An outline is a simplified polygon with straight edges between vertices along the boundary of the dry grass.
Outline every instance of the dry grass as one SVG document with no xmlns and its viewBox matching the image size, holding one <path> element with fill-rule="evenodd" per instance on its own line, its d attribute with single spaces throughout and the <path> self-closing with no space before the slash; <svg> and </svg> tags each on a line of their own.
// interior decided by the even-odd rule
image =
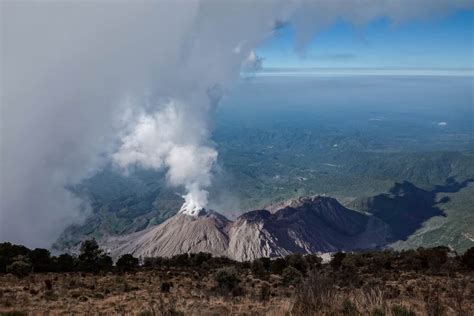
<svg viewBox="0 0 474 316">
<path fill-rule="evenodd" d="M 377 276 L 373 275 L 363 275 L 370 282 L 365 282 L 360 288 L 348 285 L 335 284 L 336 276 L 318 271 L 310 276 L 296 291 L 291 311 L 295 315 L 393 315 L 397 316 L 414 315 L 428 315 L 432 316 L 451 315 L 474 315 L 474 282 L 471 274 L 451 276 L 437 276 L 403 272 L 404 273 L 393 272 L 388 275 Z"/>
<path fill-rule="evenodd" d="M 345 315 L 409 315 L 409 310 L 419 315 L 474 315 L 474 283 L 472 274 L 467 273 L 451 275 L 428 275 L 412 272 L 359 273 L 356 279 L 350 280 L 327 267 L 311 273 L 297 286 L 286 286 L 280 275 L 272 275 L 262 280 L 251 274 L 250 270 L 239 270 L 241 292 L 223 295 L 216 290 L 216 284 L 213 275 L 214 271 L 195 271 L 186 269 L 148 270 L 120 275 L 114 274 L 98 275 L 75 273 L 56 273 L 34 274 L 22 279 L 9 275 L 0 275 L 0 313 L 17 311 L 32 314 L 99 314 L 140 315 Z M 166 282 L 171 285 L 169 292 L 161 285 Z"/>
</svg>

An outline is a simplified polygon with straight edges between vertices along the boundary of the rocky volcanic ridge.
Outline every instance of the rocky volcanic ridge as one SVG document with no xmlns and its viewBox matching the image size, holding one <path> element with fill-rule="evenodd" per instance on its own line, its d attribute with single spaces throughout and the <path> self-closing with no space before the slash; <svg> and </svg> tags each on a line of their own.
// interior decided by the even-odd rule
<svg viewBox="0 0 474 316">
<path fill-rule="evenodd" d="M 137 257 L 168 257 L 184 253 L 208 252 L 216 256 L 224 256 L 240 261 L 252 260 L 261 257 L 278 257 L 294 253 L 306 253 L 346 251 L 377 248 L 386 244 L 389 238 L 389 230 L 381 220 L 373 216 L 348 209 L 332 198 L 323 196 L 313 196 L 315 197 L 295 199 L 283 204 L 279 210 L 257 210 L 245 213 L 232 222 L 219 213 L 206 209 L 194 210 L 192 215 L 185 212 L 180 212 L 161 224 L 142 231 L 127 235 L 108 238 L 103 243 L 104 248 L 108 249 L 113 258 L 117 258 L 121 255 L 129 253 Z"/>
</svg>

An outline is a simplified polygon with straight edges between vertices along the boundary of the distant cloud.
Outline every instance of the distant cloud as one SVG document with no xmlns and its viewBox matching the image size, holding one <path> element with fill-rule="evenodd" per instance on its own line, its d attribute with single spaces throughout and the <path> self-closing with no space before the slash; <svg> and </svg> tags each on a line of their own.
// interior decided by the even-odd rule
<svg viewBox="0 0 474 316">
<path fill-rule="evenodd" d="M 341 60 L 339 61 L 346 60 L 351 60 L 359 58 L 360 57 L 356 54 L 352 53 L 325 53 L 321 54 L 309 54 L 304 57 L 308 59 L 323 60 Z"/>
</svg>

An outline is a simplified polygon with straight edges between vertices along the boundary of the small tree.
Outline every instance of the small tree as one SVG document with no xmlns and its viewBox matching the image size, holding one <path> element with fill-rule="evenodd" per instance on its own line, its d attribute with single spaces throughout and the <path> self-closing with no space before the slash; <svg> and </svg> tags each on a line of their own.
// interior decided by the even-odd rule
<svg viewBox="0 0 474 316">
<path fill-rule="evenodd" d="M 34 272 L 45 272 L 52 271 L 53 269 L 53 263 L 51 258 L 50 253 L 47 249 L 36 248 L 29 253 L 29 256 L 33 269 Z"/>
<path fill-rule="evenodd" d="M 100 271 L 108 271 L 112 270 L 113 265 L 113 261 L 112 258 L 104 253 L 103 253 L 99 256 L 98 261 L 99 272 Z"/>
<path fill-rule="evenodd" d="M 76 258 L 68 254 L 60 254 L 56 259 L 56 271 L 61 272 L 71 272 L 75 270 L 76 262 Z"/>
<path fill-rule="evenodd" d="M 130 254 L 126 254 L 124 255 L 123 255 L 117 260 L 116 265 L 119 270 L 124 271 L 131 271 L 135 270 L 138 266 L 139 264 L 139 260 L 132 255 Z"/>
<path fill-rule="evenodd" d="M 110 270 L 113 264 L 111 257 L 103 253 L 100 249 L 95 239 L 90 240 L 85 240 L 81 245 L 80 254 L 78 258 L 79 270 L 87 272 L 94 272 Z"/>
</svg>

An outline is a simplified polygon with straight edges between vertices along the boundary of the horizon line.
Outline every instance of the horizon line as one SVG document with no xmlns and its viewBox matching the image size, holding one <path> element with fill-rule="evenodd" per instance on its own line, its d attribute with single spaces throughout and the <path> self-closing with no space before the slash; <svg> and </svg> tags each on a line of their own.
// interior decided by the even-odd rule
<svg viewBox="0 0 474 316">
<path fill-rule="evenodd" d="M 431 68 L 425 67 L 421 68 L 399 67 L 320 67 L 265 67 L 260 70 L 255 72 L 254 75 L 258 77 L 283 76 L 378 76 L 445 76 L 468 77 L 474 77 L 474 68 Z"/>
</svg>

